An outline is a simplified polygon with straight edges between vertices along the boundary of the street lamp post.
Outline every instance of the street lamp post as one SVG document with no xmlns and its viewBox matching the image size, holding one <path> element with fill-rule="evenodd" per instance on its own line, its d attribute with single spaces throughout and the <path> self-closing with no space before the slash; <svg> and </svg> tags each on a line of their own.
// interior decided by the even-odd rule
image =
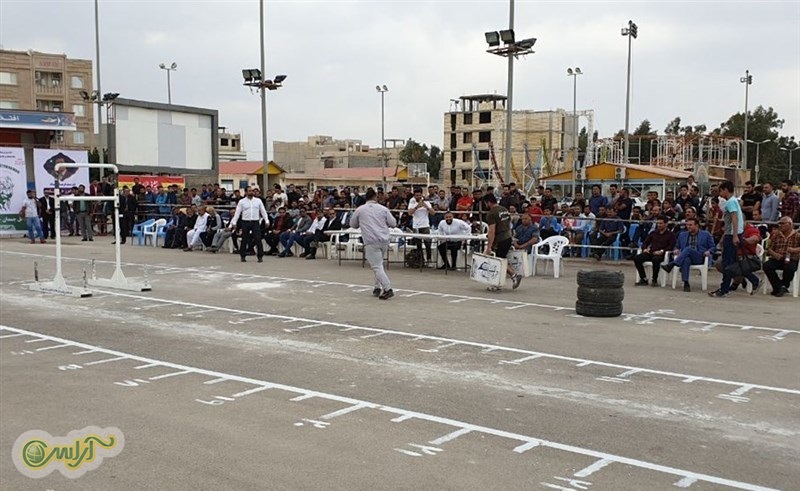
<svg viewBox="0 0 800 491">
<path fill-rule="evenodd" d="M 389 91 L 386 85 L 376 85 L 376 91 L 380 93 L 381 97 L 381 139 L 382 161 L 382 185 L 385 192 L 386 188 L 386 164 L 387 166 L 385 139 L 385 114 L 384 110 L 385 108 L 384 101 L 385 93 Z"/>
<path fill-rule="evenodd" d="M 170 72 L 177 70 L 177 63 L 173 62 L 168 66 L 162 63 L 158 67 L 166 71 L 167 75 L 168 101 L 167 103 L 171 105 L 171 85 Z"/>
<path fill-rule="evenodd" d="M 789 166 L 789 170 L 788 179 L 792 181 L 792 155 L 794 151 L 799 149 L 800 147 L 800 146 L 797 146 L 791 149 L 787 147 L 779 147 L 780 150 L 787 151 L 789 155 L 789 160 L 788 162 Z"/>
<path fill-rule="evenodd" d="M 508 80 L 506 108 L 506 134 L 504 162 L 504 179 L 507 184 L 511 179 L 512 145 L 512 121 L 513 99 L 513 61 L 517 56 L 535 53 L 532 49 L 537 38 L 529 38 L 516 41 L 513 28 L 514 20 L 514 0 L 510 0 L 509 30 L 485 32 L 485 40 L 489 46 L 488 53 L 508 58 Z M 500 47 L 500 40 L 505 46 Z"/>
<path fill-rule="evenodd" d="M 95 24 L 96 71 L 97 85 L 96 94 L 102 93 L 101 84 L 100 55 L 99 21 L 99 9 L 98 0 L 95 0 L 94 4 Z M 99 161 L 100 165 L 104 163 L 105 159 L 103 148 L 104 133 L 105 133 L 102 123 L 102 112 L 101 105 L 97 104 L 98 139 L 100 140 L 98 145 Z M 99 175 L 102 180 L 104 174 L 104 168 L 100 167 L 99 170 Z"/>
<path fill-rule="evenodd" d="M 745 83 L 745 104 L 744 127 L 744 140 L 747 141 L 748 137 L 748 126 L 749 114 L 748 109 L 749 87 L 752 83 L 752 75 L 750 75 L 749 70 L 746 70 L 745 77 L 740 77 L 740 83 Z M 742 155 L 742 162 L 745 169 L 747 168 L 747 145 L 745 142 Z"/>
<path fill-rule="evenodd" d="M 578 152 L 578 128 L 577 103 L 577 76 L 584 74 L 579 67 L 567 68 L 567 75 L 573 77 L 573 118 L 574 128 L 573 143 L 572 147 L 573 151 L 572 170 L 572 190 L 571 190 L 573 197 L 575 196 L 577 164 L 578 160 L 577 156 Z"/>
<path fill-rule="evenodd" d="M 251 93 L 254 88 L 259 89 L 262 103 L 262 169 L 263 175 L 262 190 L 266 193 L 268 181 L 268 168 L 267 147 L 266 104 L 266 99 L 265 90 L 276 90 L 282 87 L 282 82 L 288 77 L 285 75 L 277 75 L 272 79 L 263 79 L 262 70 L 255 68 L 251 69 L 243 69 L 242 74 L 244 81 L 243 85 L 251 88 Z"/>
<path fill-rule="evenodd" d="M 760 167 L 759 163 L 760 151 L 760 145 L 773 141 L 774 140 L 767 139 L 762 141 L 758 142 L 750 140 L 745 140 L 745 148 L 747 147 L 746 143 L 751 143 L 756 145 L 757 149 L 757 154 L 755 166 L 754 170 L 755 172 L 755 176 L 754 180 L 756 185 L 759 183 L 759 179 Z"/>
<path fill-rule="evenodd" d="M 632 40 L 638 37 L 638 27 L 632 20 L 628 20 L 628 28 L 622 28 L 621 35 L 628 37 L 627 75 L 625 121 L 623 159 L 623 163 L 629 163 L 629 137 L 630 103 L 631 68 L 631 62 Z"/>
</svg>

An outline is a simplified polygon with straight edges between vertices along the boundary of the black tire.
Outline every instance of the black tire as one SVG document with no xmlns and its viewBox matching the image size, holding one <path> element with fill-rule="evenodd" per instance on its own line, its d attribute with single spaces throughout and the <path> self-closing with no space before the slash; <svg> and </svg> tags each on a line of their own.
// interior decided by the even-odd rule
<svg viewBox="0 0 800 491">
<path fill-rule="evenodd" d="M 583 286 L 579 286 L 577 289 L 577 300 L 584 302 L 605 304 L 609 303 L 616 304 L 622 302 L 624 298 L 624 288 L 594 288 Z"/>
<path fill-rule="evenodd" d="M 586 302 L 579 300 L 576 303 L 576 313 L 586 317 L 619 317 L 622 313 L 623 307 L 621 302 L 615 303 L 600 303 Z"/>
<path fill-rule="evenodd" d="M 586 287 L 599 289 L 603 288 L 621 288 L 624 284 L 624 274 L 620 271 L 583 270 L 579 270 L 577 274 L 577 285 Z"/>
</svg>

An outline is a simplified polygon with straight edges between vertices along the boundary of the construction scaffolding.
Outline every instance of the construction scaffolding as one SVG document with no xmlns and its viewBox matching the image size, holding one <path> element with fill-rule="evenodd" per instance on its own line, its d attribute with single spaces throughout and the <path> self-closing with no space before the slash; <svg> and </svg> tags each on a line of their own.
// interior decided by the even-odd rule
<svg viewBox="0 0 800 491">
<path fill-rule="evenodd" d="M 716 135 L 690 134 L 686 135 L 631 135 L 630 140 L 630 163 L 666 167 L 692 171 L 699 162 L 713 166 L 729 168 L 743 168 L 740 157 L 742 149 L 742 139 L 737 137 L 728 137 Z M 594 155 L 596 163 L 623 163 L 623 139 L 605 138 L 597 141 Z M 644 152 L 645 147 L 649 149 L 648 153 Z"/>
</svg>

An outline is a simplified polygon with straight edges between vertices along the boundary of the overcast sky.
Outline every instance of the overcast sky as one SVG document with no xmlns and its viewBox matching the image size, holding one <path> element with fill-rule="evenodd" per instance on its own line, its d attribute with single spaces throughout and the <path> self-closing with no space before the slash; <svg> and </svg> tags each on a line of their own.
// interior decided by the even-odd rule
<svg viewBox="0 0 800 491">
<path fill-rule="evenodd" d="M 800 136 L 800 2 L 622 2 L 516 1 L 516 38 L 537 37 L 536 53 L 515 63 L 514 109 L 572 109 L 572 79 L 566 76 L 567 67 L 580 67 L 585 74 L 578 78 L 578 109 L 593 109 L 601 138 L 624 128 L 626 40 L 619 32 L 630 18 L 639 25 L 639 38 L 633 41 L 631 131 L 646 117 L 660 133 L 672 117 L 681 116 L 684 124 L 707 124 L 710 130 L 744 107 L 744 86 L 739 80 L 748 68 L 753 75 L 749 105 L 772 106 L 786 122 L 782 134 Z M 449 108 L 449 99 L 468 94 L 506 92 L 506 60 L 485 52 L 484 32 L 508 27 L 508 1 L 266 1 L 267 74 L 288 74 L 284 87 L 268 96 L 268 140 L 295 141 L 317 133 L 361 140 L 375 147 L 380 145 L 380 97 L 374 85 L 386 83 L 386 138 L 408 138 L 442 147 L 443 115 Z M 253 159 L 261 156 L 259 98 L 242 85 L 241 68 L 259 67 L 259 1 L 100 0 L 102 92 L 118 92 L 125 98 L 167 102 L 166 76 L 159 63 L 178 63 L 178 70 L 172 74 L 173 103 L 219 109 L 220 125 L 243 133 L 245 148 Z M 94 8 L 91 0 L 1 0 L 0 5 L 0 44 L 7 49 L 66 53 L 71 58 L 95 59 Z"/>
</svg>

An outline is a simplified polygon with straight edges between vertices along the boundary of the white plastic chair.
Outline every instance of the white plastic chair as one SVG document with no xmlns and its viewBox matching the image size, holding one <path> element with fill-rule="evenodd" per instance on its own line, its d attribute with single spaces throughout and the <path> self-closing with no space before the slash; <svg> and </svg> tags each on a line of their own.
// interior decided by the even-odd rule
<svg viewBox="0 0 800 491">
<path fill-rule="evenodd" d="M 668 274 L 660 272 L 659 275 L 659 284 L 662 288 L 666 287 Z M 666 251 L 664 255 L 664 261 L 660 264 L 667 264 L 670 262 L 672 253 L 671 251 Z M 643 267 L 647 270 L 652 270 L 653 263 L 650 261 L 642 263 Z M 642 254 L 642 249 L 640 248 L 636 254 Z"/>
<path fill-rule="evenodd" d="M 362 250 L 363 245 L 360 240 L 360 229 L 351 228 L 346 230 L 349 239 L 346 244 L 346 259 L 357 259 L 357 253 Z"/>
<path fill-rule="evenodd" d="M 699 271 L 701 276 L 701 281 L 702 291 L 707 291 L 708 287 L 708 279 L 709 257 L 705 255 L 703 264 L 698 265 L 694 265 L 690 266 L 690 276 L 692 271 Z M 680 272 L 680 268 L 676 266 L 672 272 L 672 287 L 674 290 L 677 286 L 677 282 L 678 276 Z"/>
<path fill-rule="evenodd" d="M 388 247 L 388 252 L 394 256 L 394 261 L 399 261 L 400 253 L 400 242 L 404 238 L 400 235 L 390 237 L 390 241 Z M 391 233 L 396 234 L 402 234 L 402 230 L 396 227 L 391 229 Z"/>
<path fill-rule="evenodd" d="M 562 236 L 552 236 L 537 244 L 532 247 L 532 262 L 531 274 L 535 277 L 537 270 L 537 262 L 541 260 L 548 261 L 552 261 L 554 265 L 554 278 L 559 278 L 561 267 L 562 252 L 563 248 L 569 245 L 569 239 Z M 541 254 L 540 249 L 545 245 L 549 246 L 549 250 L 547 254 Z M 547 274 L 549 263 L 546 263 L 545 274 Z"/>
<path fill-rule="evenodd" d="M 157 247 L 157 235 L 159 228 L 165 226 L 168 220 L 161 218 L 151 223 L 143 226 L 142 231 L 143 240 L 145 245 L 147 244 L 147 240 L 149 237 L 152 243 L 153 247 Z"/>
</svg>

